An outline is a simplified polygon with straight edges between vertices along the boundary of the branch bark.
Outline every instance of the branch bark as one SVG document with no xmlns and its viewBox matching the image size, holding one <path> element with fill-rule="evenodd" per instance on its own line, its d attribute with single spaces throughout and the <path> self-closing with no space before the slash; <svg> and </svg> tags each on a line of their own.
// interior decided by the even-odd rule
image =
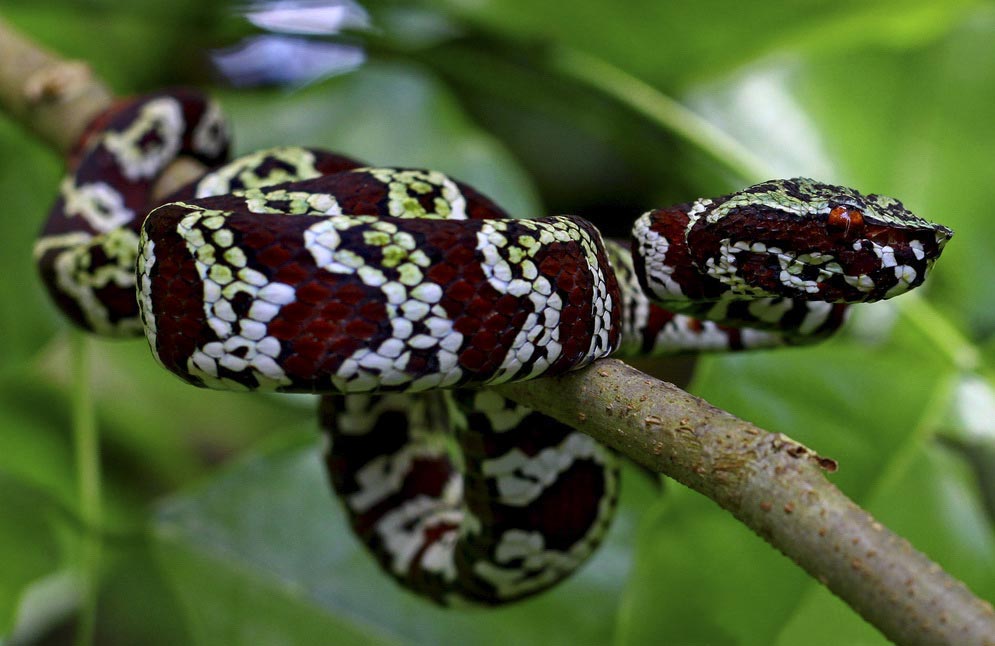
<svg viewBox="0 0 995 646">
<path fill-rule="evenodd" d="M 500 393 L 544 412 L 587 433 L 653 471 L 664 473 L 712 499 L 816 578 L 893 641 L 903 644 L 995 644 L 995 610 L 904 540 L 884 527 L 825 478 L 824 471 L 835 471 L 836 464 L 783 435 L 769 433 L 670 384 L 651 377 L 617 360 L 609 359 L 564 376 L 499 386 Z"/>
<path fill-rule="evenodd" d="M 712 499 L 829 588 L 890 639 L 901 644 L 995 644 L 995 610 L 901 538 L 882 526 L 826 479 L 823 471 L 835 469 L 835 464 L 785 436 L 769 433 L 669 384 L 649 376 L 617 360 L 609 359 L 560 377 L 499 386 L 499 392 L 578 428 L 651 470 L 666 474 Z M 90 119 L 111 102 L 111 94 L 84 64 L 62 60 L 16 33 L 0 19 L 0 106 L 56 150 L 69 152 Z M 176 186 L 198 170 L 183 162 L 167 171 L 159 186 Z"/>
<path fill-rule="evenodd" d="M 111 103 L 112 95 L 104 83 L 93 75 L 88 65 L 79 61 L 65 60 L 19 34 L 0 18 L 0 104 L 11 116 L 33 132 L 47 144 L 64 154 L 69 152 L 91 120 Z"/>
</svg>

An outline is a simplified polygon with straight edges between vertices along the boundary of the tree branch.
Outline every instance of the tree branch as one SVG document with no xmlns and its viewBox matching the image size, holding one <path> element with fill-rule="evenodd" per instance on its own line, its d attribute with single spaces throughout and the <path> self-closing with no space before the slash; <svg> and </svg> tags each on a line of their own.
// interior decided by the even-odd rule
<svg viewBox="0 0 995 646">
<path fill-rule="evenodd" d="M 820 581 L 894 642 L 905 644 L 995 644 L 995 611 L 989 603 L 978 598 L 902 538 L 882 526 L 825 478 L 823 471 L 834 471 L 836 464 L 783 435 L 769 433 L 669 384 L 651 377 L 619 361 L 610 358 L 564 376 L 499 386 L 497 391 L 587 433 L 653 471 L 662 472 L 712 499 Z"/>
<path fill-rule="evenodd" d="M 31 130 L 47 144 L 64 154 L 70 151 L 92 118 L 108 106 L 113 97 L 102 81 L 94 77 L 88 65 L 81 62 L 62 59 L 19 34 L 0 18 L 0 104 L 12 117 Z"/>
<path fill-rule="evenodd" d="M 649 376 L 617 360 L 609 359 L 563 376 L 497 387 L 500 393 L 576 427 L 654 471 L 664 473 L 714 500 L 829 588 L 890 639 L 903 644 L 995 644 L 995 610 L 901 538 L 883 527 L 826 479 L 822 471 L 835 469 L 835 464 L 783 435 L 768 433 L 669 384 Z M 66 62 L 18 35 L 0 19 L 0 106 L 57 150 L 69 151 L 89 120 L 110 103 L 111 97 L 102 82 L 92 76 L 84 64 Z M 197 170 L 186 165 L 168 170 L 159 186 L 178 184 Z"/>
</svg>

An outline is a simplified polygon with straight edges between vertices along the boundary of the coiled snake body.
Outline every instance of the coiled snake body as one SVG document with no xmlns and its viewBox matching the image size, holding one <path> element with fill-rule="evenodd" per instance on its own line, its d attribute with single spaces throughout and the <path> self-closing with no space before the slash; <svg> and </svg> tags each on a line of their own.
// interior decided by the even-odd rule
<svg viewBox="0 0 995 646">
<path fill-rule="evenodd" d="M 920 284 L 952 232 L 908 213 L 897 200 L 803 179 L 769 181 L 726 196 L 646 213 L 634 225 L 631 257 L 624 245 L 604 241 L 591 223 L 568 215 L 517 221 L 473 189 L 435 171 L 370 167 L 329 152 L 290 147 L 261 151 L 216 168 L 149 213 L 151 185 L 169 162 L 185 153 L 217 167 L 229 147 L 219 109 L 198 94 L 180 90 L 123 102 L 95 121 L 83 141 L 35 252 L 52 296 L 73 321 L 97 333 L 124 336 L 144 332 L 158 361 L 191 384 L 213 388 L 323 393 L 320 418 L 331 440 L 326 465 L 354 530 L 390 575 L 438 603 L 501 603 L 543 590 L 574 571 L 598 545 L 610 523 L 618 484 L 614 455 L 591 438 L 480 387 L 574 370 L 618 351 L 657 353 L 766 347 L 823 338 L 841 325 L 846 304 L 892 297 Z M 459 450 L 454 464 L 446 438 L 451 429 Z"/>
</svg>

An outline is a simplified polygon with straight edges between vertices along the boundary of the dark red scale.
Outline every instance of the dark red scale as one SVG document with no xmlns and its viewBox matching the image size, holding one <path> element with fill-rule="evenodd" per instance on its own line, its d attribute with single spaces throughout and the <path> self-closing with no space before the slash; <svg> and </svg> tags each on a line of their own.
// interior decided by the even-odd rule
<svg viewBox="0 0 995 646">
<path fill-rule="evenodd" d="M 276 241 L 276 237 L 270 229 L 271 228 L 253 227 L 249 222 L 249 226 L 243 227 L 240 232 L 242 237 L 242 244 L 246 247 L 259 251 L 255 259 L 263 262 L 260 256 L 264 256 L 267 251 L 271 248 L 279 249 L 280 247 L 274 245 Z M 290 258 L 284 258 L 281 263 L 285 262 Z"/>
<path fill-rule="evenodd" d="M 318 355 L 316 354 L 319 350 L 308 344 L 301 346 L 295 341 L 294 346 L 294 352 L 281 360 L 282 367 L 287 375 L 307 375 L 314 374 L 318 365 Z"/>
<path fill-rule="evenodd" d="M 501 333 L 500 338 L 500 343 L 501 347 L 511 347 L 512 344 L 517 335 L 517 331 L 520 327 L 524 319 L 524 315 L 520 320 L 516 318 L 512 318 L 512 325 Z"/>
<path fill-rule="evenodd" d="M 267 334 L 281 341 L 287 342 L 291 341 L 296 337 L 299 328 L 291 322 L 281 318 L 278 318 L 269 322 L 267 326 Z"/>
<path fill-rule="evenodd" d="M 333 291 L 329 290 L 329 299 L 323 303 L 320 316 L 325 319 L 330 320 L 335 320 L 344 318 L 350 315 L 352 309 L 345 303 L 340 300 L 332 298 Z M 376 315 L 376 309 L 375 305 L 369 305 L 373 311 L 365 314 L 367 316 L 371 318 Z"/>
<path fill-rule="evenodd" d="M 506 315 L 496 311 L 482 320 L 481 331 L 477 333 L 476 337 L 478 338 L 485 333 L 492 335 L 508 327 L 509 319 L 510 318 Z"/>
<path fill-rule="evenodd" d="M 415 353 L 410 358 L 407 364 L 407 369 L 410 374 L 427 374 L 431 367 L 426 356 Z"/>
<path fill-rule="evenodd" d="M 279 314 L 279 318 L 293 324 L 298 324 L 308 319 L 313 314 L 313 306 L 306 302 L 298 301 L 283 306 Z"/>
<path fill-rule="evenodd" d="M 357 313 L 359 316 L 371 322 L 381 321 L 385 314 L 385 307 L 378 301 L 368 301 L 358 308 Z"/>
<path fill-rule="evenodd" d="M 256 257 L 257 261 L 264 265 L 271 266 L 279 266 L 290 260 L 292 255 L 288 249 L 278 246 L 269 246 L 258 253 Z"/>
<path fill-rule="evenodd" d="M 493 351 L 498 347 L 499 339 L 498 335 L 494 332 L 488 329 L 486 329 L 474 335 L 474 344 L 476 348 L 483 352 L 489 352 Z"/>
<path fill-rule="evenodd" d="M 465 336 L 472 336 L 476 330 L 480 329 L 480 320 L 468 315 L 461 315 L 456 318 L 453 324 L 453 329 Z"/>
<path fill-rule="evenodd" d="M 377 327 L 372 323 L 366 320 L 360 319 L 355 319 L 346 324 L 345 331 L 349 335 L 358 339 L 368 340 L 373 338 L 377 331 Z"/>
<path fill-rule="evenodd" d="M 295 339 L 294 344 L 294 348 L 297 353 L 297 356 L 316 357 L 320 356 L 320 353 L 324 351 L 324 344 L 313 336 L 308 336 Z"/>
<path fill-rule="evenodd" d="M 453 284 L 446 290 L 444 299 L 447 297 L 458 303 L 465 302 L 471 298 L 474 293 L 474 287 L 466 280 L 461 279 Z M 442 305 L 449 311 L 453 305 Z"/>
<path fill-rule="evenodd" d="M 462 368 L 473 373 L 484 373 L 487 361 L 487 356 L 477 346 L 476 338 L 471 338 L 470 342 L 472 345 L 459 354 L 459 363 Z"/>
<path fill-rule="evenodd" d="M 475 318 L 482 319 L 488 315 L 493 309 L 493 300 L 488 299 L 477 296 L 469 301 L 465 307 L 465 315 L 471 316 Z"/>
<path fill-rule="evenodd" d="M 353 306 L 365 297 L 366 293 L 362 286 L 353 284 L 344 284 L 334 290 L 334 298 L 335 302 L 348 306 Z"/>
<path fill-rule="evenodd" d="M 504 294 L 493 304 L 494 311 L 504 316 L 509 317 L 513 316 L 518 310 L 519 303 L 517 298 L 508 294 Z"/>
<path fill-rule="evenodd" d="M 555 254 L 547 253 L 539 264 L 539 270 L 542 275 L 547 276 L 556 276 L 560 271 L 560 267 L 559 260 Z"/>
<path fill-rule="evenodd" d="M 279 270 L 274 273 L 272 277 L 275 281 L 291 285 L 296 285 L 308 279 L 311 275 L 309 271 L 300 265 L 294 262 L 288 262 L 281 266 Z"/>
<path fill-rule="evenodd" d="M 332 355 L 343 356 L 349 356 L 362 345 L 357 343 L 354 339 L 343 333 L 341 326 L 342 321 L 336 321 L 331 329 L 325 328 L 326 333 L 324 336 L 326 342 L 326 346 Z M 322 324 L 318 321 L 312 328 L 317 331 L 321 329 Z M 325 321 L 325 326 L 329 323 Z"/>
<path fill-rule="evenodd" d="M 322 304 L 330 300 L 331 295 L 331 291 L 317 280 L 311 280 L 297 287 L 296 292 L 296 296 L 297 300 L 311 305 Z M 269 264 L 264 262 L 263 264 Z"/>
<path fill-rule="evenodd" d="M 443 261 L 432 266 L 425 274 L 427 280 L 436 284 L 445 285 L 453 281 L 457 276 L 457 272 L 453 265 Z"/>
<path fill-rule="evenodd" d="M 471 264 L 475 261 L 475 254 L 474 247 L 467 248 L 465 247 L 455 247 L 447 250 L 447 260 L 456 266 L 461 267 Z"/>
</svg>

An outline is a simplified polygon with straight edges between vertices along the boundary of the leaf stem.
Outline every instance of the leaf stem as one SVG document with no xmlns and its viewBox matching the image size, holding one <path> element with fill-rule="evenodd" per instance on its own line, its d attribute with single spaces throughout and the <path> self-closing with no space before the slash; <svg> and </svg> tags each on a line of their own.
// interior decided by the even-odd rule
<svg viewBox="0 0 995 646">
<path fill-rule="evenodd" d="M 750 183 L 756 183 L 773 177 L 774 173 L 763 161 L 726 132 L 645 82 L 595 56 L 568 48 L 559 48 L 551 59 L 552 67 L 561 73 L 599 90 L 631 108 L 708 155 L 717 162 Z"/>
<path fill-rule="evenodd" d="M 102 516 L 99 440 L 90 382 L 89 342 L 84 333 L 74 330 L 69 333 L 72 358 L 72 425 L 79 497 L 79 505 L 83 528 L 79 563 L 83 586 L 75 643 L 79 646 L 89 646 L 93 645 L 98 599 L 102 537 L 100 531 Z"/>
<path fill-rule="evenodd" d="M 906 320 L 931 342 L 932 346 L 945 356 L 959 371 L 977 371 L 982 363 L 978 349 L 948 318 L 916 293 L 903 295 L 899 309 Z"/>
<path fill-rule="evenodd" d="M 597 89 L 646 117 L 663 129 L 679 137 L 708 155 L 746 181 L 753 183 L 774 177 L 775 173 L 766 164 L 726 132 L 647 83 L 619 68 L 595 56 L 569 48 L 559 48 L 552 58 L 552 66 L 561 73 Z M 961 371 L 980 371 L 982 363 L 978 349 L 946 316 L 918 294 L 903 295 L 900 310 L 903 316 Z"/>
<path fill-rule="evenodd" d="M 892 453 L 882 465 L 883 469 L 880 476 L 874 482 L 863 498 L 864 504 L 871 505 L 886 492 L 893 488 L 902 477 L 907 475 L 928 440 L 942 428 L 944 417 L 949 408 L 949 404 L 954 395 L 960 377 L 959 373 L 949 373 L 938 379 L 936 385 L 921 412 L 918 422 L 905 442 Z"/>
</svg>

